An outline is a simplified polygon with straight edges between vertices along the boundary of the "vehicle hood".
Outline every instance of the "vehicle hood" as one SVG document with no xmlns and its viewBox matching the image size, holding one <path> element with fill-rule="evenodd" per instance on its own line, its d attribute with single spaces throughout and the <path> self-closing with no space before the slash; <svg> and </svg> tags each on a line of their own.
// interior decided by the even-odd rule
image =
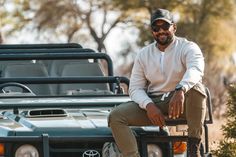
<svg viewBox="0 0 236 157">
<path fill-rule="evenodd" d="M 88 135 L 91 133 L 91 135 L 97 134 L 110 134 L 110 130 L 107 123 L 107 117 L 110 111 L 103 109 L 77 109 L 75 110 L 71 109 L 65 110 L 66 114 L 62 115 L 51 115 L 29 116 L 22 114 L 16 115 L 11 112 L 3 112 L 2 115 L 3 121 L 1 121 L 0 127 L 5 130 L 5 134 L 20 135 L 36 135 L 44 133 L 48 133 L 50 136 L 50 133 L 55 136 L 63 136 L 61 135 L 70 136 L 74 136 L 82 133 Z M 47 111 L 51 111 L 48 108 Z"/>
</svg>

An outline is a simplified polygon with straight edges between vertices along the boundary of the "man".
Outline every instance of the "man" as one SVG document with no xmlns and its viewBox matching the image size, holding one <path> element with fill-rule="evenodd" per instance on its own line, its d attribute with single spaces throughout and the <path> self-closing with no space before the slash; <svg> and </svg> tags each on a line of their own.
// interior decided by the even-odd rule
<svg viewBox="0 0 236 157">
<path fill-rule="evenodd" d="M 173 15 L 167 10 L 163 9 L 159 9 L 151 15 L 151 29 L 153 37 L 156 41 L 145 47 L 137 54 L 132 71 L 130 82 L 129 94 L 133 101 L 122 104 L 117 107 L 110 113 L 108 122 L 113 134 L 115 141 L 123 156 L 124 157 L 139 157 L 138 149 L 136 140 L 129 126 L 141 126 L 154 125 L 164 127 L 166 118 L 175 119 L 181 117 L 187 118 L 188 130 L 189 157 L 200 157 L 199 147 L 202 134 L 202 127 L 204 122 L 206 109 L 206 95 L 204 86 L 201 84 L 204 68 L 204 59 L 201 50 L 195 43 L 179 37 L 176 37 L 175 34 L 177 27 L 173 20 Z M 154 98 L 148 96 L 153 94 Z"/>
</svg>

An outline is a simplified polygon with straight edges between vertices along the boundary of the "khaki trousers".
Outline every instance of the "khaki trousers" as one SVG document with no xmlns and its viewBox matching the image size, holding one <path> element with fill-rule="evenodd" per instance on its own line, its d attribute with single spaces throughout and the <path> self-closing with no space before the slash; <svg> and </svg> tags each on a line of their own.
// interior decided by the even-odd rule
<svg viewBox="0 0 236 157">
<path fill-rule="evenodd" d="M 140 108 L 135 102 L 131 101 L 131 102 L 124 103 L 116 107 L 110 114 L 108 120 L 108 124 L 112 130 L 113 136 L 118 147 L 124 157 L 139 157 L 138 146 L 134 135 L 132 131 L 128 126 L 148 126 L 153 125 L 148 118 L 145 110 Z M 205 87 L 201 84 L 197 84 L 190 90 L 185 94 L 185 108 L 184 113 L 182 117 L 186 118 L 188 126 L 188 136 L 190 137 L 201 138 L 203 130 L 203 125 L 205 117 L 206 109 L 206 98 Z M 168 112 L 169 102 L 173 94 L 169 94 L 171 95 L 163 101 L 161 100 L 161 96 L 156 96 L 158 97 L 152 99 L 155 104 L 156 104 L 163 114 L 167 116 Z"/>
</svg>

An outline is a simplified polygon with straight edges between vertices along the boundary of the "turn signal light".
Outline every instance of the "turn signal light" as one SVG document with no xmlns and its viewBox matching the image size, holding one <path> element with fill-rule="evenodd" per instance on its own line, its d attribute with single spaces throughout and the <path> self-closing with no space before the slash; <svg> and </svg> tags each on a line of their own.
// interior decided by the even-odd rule
<svg viewBox="0 0 236 157">
<path fill-rule="evenodd" d="M 175 142 L 173 145 L 174 154 L 180 154 L 184 153 L 187 149 L 187 143 L 185 142 Z"/>
<path fill-rule="evenodd" d="M 5 148 L 3 143 L 0 143 L 0 156 L 4 156 L 5 152 Z"/>
</svg>

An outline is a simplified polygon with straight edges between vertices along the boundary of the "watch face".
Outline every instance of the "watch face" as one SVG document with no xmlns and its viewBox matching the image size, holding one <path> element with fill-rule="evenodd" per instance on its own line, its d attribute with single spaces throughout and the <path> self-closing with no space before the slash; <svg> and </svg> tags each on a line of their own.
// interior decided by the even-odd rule
<svg viewBox="0 0 236 157">
<path fill-rule="evenodd" d="M 185 89 L 182 85 L 178 84 L 175 89 L 176 91 L 183 90 L 185 94 Z"/>
<path fill-rule="evenodd" d="M 175 89 L 178 90 L 182 89 L 184 87 L 182 85 L 178 84 Z"/>
</svg>

